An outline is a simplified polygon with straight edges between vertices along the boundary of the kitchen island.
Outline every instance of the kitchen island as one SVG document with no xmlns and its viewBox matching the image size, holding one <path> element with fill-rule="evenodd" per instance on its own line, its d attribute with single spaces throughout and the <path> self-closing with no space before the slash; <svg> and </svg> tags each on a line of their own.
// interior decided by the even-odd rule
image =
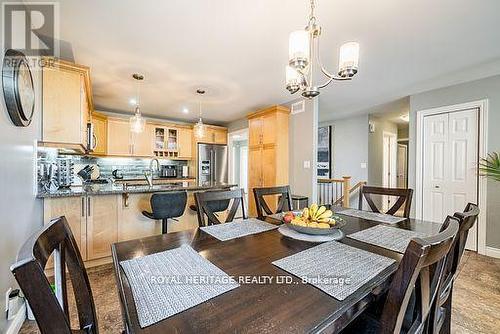
<svg viewBox="0 0 500 334">
<path fill-rule="evenodd" d="M 184 214 L 176 220 L 169 220 L 169 232 L 173 232 L 191 229 L 198 227 L 196 212 L 188 207 L 194 203 L 194 193 L 200 191 L 229 189 L 237 185 L 230 184 L 211 183 L 198 184 L 194 182 L 176 182 L 174 183 L 146 185 L 142 184 L 115 183 L 99 184 L 58 189 L 53 191 L 39 190 L 37 197 L 43 200 L 44 214 L 44 224 L 60 216 L 65 216 L 72 230 L 86 266 L 93 266 L 111 262 L 111 244 L 116 242 L 147 237 L 161 234 L 161 222 L 149 219 L 143 215 L 141 211 L 151 211 L 150 198 L 153 193 L 175 191 L 187 191 L 188 197 Z"/>
</svg>

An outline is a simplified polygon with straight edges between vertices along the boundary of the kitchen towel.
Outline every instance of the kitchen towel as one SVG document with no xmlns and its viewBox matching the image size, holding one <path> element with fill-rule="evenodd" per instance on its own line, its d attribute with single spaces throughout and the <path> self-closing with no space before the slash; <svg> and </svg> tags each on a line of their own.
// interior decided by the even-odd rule
<svg viewBox="0 0 500 334">
<path fill-rule="evenodd" d="M 237 219 L 232 222 L 202 227 L 200 229 L 205 232 L 211 235 L 221 241 L 226 241 L 237 238 L 249 235 L 263 232 L 278 228 L 278 226 L 264 222 L 255 218 L 251 218 L 247 219 Z"/>
<path fill-rule="evenodd" d="M 395 260 L 346 245 L 335 241 L 331 241 L 300 252 L 276 261 L 272 262 L 274 265 L 299 278 L 304 282 L 308 283 L 318 288 L 333 297 L 339 300 L 343 300 L 359 289 L 377 275 L 396 262 Z"/>
<path fill-rule="evenodd" d="M 187 245 L 181 247 L 150 255 L 120 262 L 130 284 L 141 328 L 146 327 L 213 298 L 240 286 L 229 276 L 220 269 L 197 253 L 194 249 Z"/>
</svg>

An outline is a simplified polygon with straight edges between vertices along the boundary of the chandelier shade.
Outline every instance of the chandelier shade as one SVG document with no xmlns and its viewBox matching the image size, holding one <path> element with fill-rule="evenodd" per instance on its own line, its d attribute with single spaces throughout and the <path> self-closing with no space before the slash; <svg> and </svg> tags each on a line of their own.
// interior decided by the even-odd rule
<svg viewBox="0 0 500 334">
<path fill-rule="evenodd" d="M 144 80 L 144 76 L 136 73 L 132 75 L 133 79 L 137 81 L 137 95 L 133 102 L 135 102 L 135 109 L 134 114 L 129 120 L 130 127 L 130 131 L 134 133 L 141 133 L 144 131 L 146 122 L 144 118 L 141 113 L 139 105 L 140 101 L 140 83 Z"/>
<path fill-rule="evenodd" d="M 199 103 L 199 117 L 198 122 L 194 125 L 193 129 L 195 138 L 200 139 L 202 139 L 205 135 L 206 127 L 203 122 L 202 119 L 202 102 L 201 97 L 205 94 L 205 90 L 201 89 L 199 89 L 195 92 L 199 95 L 200 98 Z"/>
<path fill-rule="evenodd" d="M 360 49 L 359 43 L 355 42 L 349 42 L 344 44 L 340 47 L 339 58 L 339 68 L 338 72 L 339 76 L 344 77 L 348 77 L 352 76 L 357 73 L 358 68 L 359 56 L 359 47 Z"/>
<path fill-rule="evenodd" d="M 310 57 L 310 51 L 309 47 L 310 43 L 310 39 L 309 32 L 305 30 L 299 30 L 291 33 L 289 37 L 289 64 L 295 67 L 303 69 L 308 65 Z"/>
</svg>

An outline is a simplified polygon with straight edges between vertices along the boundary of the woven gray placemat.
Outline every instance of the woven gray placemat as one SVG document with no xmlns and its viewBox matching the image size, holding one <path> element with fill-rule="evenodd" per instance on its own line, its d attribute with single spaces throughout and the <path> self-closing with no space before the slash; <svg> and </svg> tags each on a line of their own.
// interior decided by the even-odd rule
<svg viewBox="0 0 500 334">
<path fill-rule="evenodd" d="M 263 232 L 278 228 L 277 225 L 270 224 L 260 220 L 253 218 L 247 219 L 239 219 L 232 222 L 202 227 L 200 229 L 205 232 L 211 235 L 221 241 L 225 241 L 249 235 Z"/>
<path fill-rule="evenodd" d="M 344 233 L 340 229 L 336 230 L 333 234 L 323 235 L 311 235 L 298 232 L 287 226 L 287 224 L 283 224 L 278 228 L 278 232 L 287 237 L 298 240 L 316 243 L 326 242 L 335 240 L 339 240 L 344 237 Z"/>
<path fill-rule="evenodd" d="M 141 328 L 146 327 L 199 304 L 231 290 L 239 286 L 234 280 L 220 269 L 197 253 L 194 249 L 187 245 L 183 245 L 179 248 L 120 262 L 130 284 Z"/>
<path fill-rule="evenodd" d="M 381 225 L 379 225 L 348 235 L 349 238 L 355 239 L 360 241 L 378 246 L 401 253 L 404 253 L 411 239 L 417 237 L 426 237 L 430 235 L 426 233 L 401 229 L 399 228 Z"/>
<path fill-rule="evenodd" d="M 395 224 L 401 221 L 407 220 L 405 219 L 407 218 L 393 216 L 391 215 L 360 210 L 352 209 L 341 210 L 336 212 L 343 215 L 345 215 L 364 219 L 390 224 Z"/>
<path fill-rule="evenodd" d="M 395 260 L 352 247 L 335 241 L 331 241 L 314 247 L 273 262 L 273 264 L 286 271 L 300 278 L 304 282 L 306 282 L 320 289 L 329 295 L 339 300 L 343 300 L 360 288 L 378 274 L 395 262 Z"/>
</svg>

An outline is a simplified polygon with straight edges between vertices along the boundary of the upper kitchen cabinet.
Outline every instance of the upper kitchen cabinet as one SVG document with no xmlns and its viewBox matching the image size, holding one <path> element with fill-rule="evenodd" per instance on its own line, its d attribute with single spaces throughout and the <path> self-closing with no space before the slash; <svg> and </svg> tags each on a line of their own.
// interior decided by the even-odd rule
<svg viewBox="0 0 500 334">
<path fill-rule="evenodd" d="M 97 113 L 92 113 L 92 123 L 94 127 L 95 143 L 95 147 L 92 153 L 96 155 L 106 155 L 107 151 L 108 130 L 107 117 L 104 115 Z"/>
<path fill-rule="evenodd" d="M 46 61 L 42 71 L 43 81 L 43 91 L 42 142 L 51 145 L 67 146 L 81 150 L 85 150 L 87 143 L 87 124 L 90 120 L 93 107 L 92 95 L 90 83 L 90 71 L 88 67 L 60 60 L 55 60 L 51 59 Z"/>
<path fill-rule="evenodd" d="M 128 156 L 149 157 L 153 155 L 152 146 L 152 125 L 147 123 L 143 132 L 141 133 L 132 133 L 130 130 L 130 124 L 127 119 L 117 118 L 113 118 L 109 117 L 107 121 L 108 140 L 107 141 L 107 155 L 114 156 Z"/>
<path fill-rule="evenodd" d="M 178 137 L 178 149 L 179 147 L 178 156 L 179 158 L 188 160 L 192 159 L 193 156 L 192 151 L 192 142 L 193 130 L 190 128 L 179 128 Z"/>
<path fill-rule="evenodd" d="M 227 144 L 227 128 L 222 127 L 218 126 L 208 125 L 205 127 L 204 136 L 201 138 L 195 138 L 195 141 L 200 143 L 217 144 Z"/>
</svg>

